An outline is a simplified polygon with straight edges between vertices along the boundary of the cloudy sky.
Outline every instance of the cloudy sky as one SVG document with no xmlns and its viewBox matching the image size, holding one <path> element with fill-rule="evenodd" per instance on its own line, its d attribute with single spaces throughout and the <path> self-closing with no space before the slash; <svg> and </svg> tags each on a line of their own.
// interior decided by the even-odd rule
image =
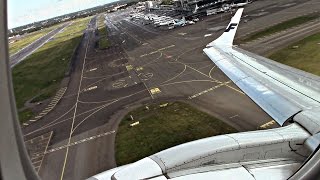
<svg viewBox="0 0 320 180">
<path fill-rule="evenodd" d="M 9 29 L 23 25 L 38 21 L 43 20 L 57 16 L 73 12 L 101 5 L 116 1 L 117 0 L 8 0 L 8 23 Z"/>
</svg>

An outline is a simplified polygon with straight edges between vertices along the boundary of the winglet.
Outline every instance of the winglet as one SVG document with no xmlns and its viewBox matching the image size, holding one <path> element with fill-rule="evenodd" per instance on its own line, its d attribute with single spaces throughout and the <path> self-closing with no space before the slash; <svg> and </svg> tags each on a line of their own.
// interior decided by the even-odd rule
<svg viewBox="0 0 320 180">
<path fill-rule="evenodd" d="M 232 46 L 233 44 L 233 40 L 235 36 L 236 32 L 237 29 L 241 18 L 242 13 L 244 9 L 243 8 L 239 8 L 241 9 L 238 9 L 234 16 L 232 18 L 230 22 L 222 35 L 217 39 L 208 44 L 207 47 L 210 47 L 214 45 L 223 46 Z"/>
</svg>

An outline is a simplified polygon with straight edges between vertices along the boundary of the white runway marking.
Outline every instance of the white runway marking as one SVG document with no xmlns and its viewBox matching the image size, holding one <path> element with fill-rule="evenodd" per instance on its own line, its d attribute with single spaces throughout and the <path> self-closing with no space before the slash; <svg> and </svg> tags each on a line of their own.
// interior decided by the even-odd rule
<svg viewBox="0 0 320 180">
<path fill-rule="evenodd" d="M 236 115 L 229 117 L 231 119 L 239 116 L 237 113 Z"/>
<path fill-rule="evenodd" d="M 68 144 L 58 147 L 48 150 L 43 154 L 46 154 L 51 153 L 56 151 L 64 149 L 68 147 L 83 143 L 91 140 L 106 136 L 112 134 L 116 132 L 114 129 L 113 131 L 111 131 L 101 134 L 93 136 L 77 141 L 73 142 L 69 144 Z"/>
<path fill-rule="evenodd" d="M 90 87 L 86 89 L 84 89 L 84 92 L 89 91 L 96 89 L 97 89 L 97 86 L 93 86 L 91 87 Z"/>
<path fill-rule="evenodd" d="M 98 68 L 93 68 L 88 71 L 86 72 L 90 72 L 98 70 L 96 69 Z"/>
</svg>

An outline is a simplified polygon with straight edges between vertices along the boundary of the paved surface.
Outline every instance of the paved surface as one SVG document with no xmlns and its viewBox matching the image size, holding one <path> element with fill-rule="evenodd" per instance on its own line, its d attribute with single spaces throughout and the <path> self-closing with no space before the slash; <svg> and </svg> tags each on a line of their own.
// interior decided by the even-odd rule
<svg viewBox="0 0 320 180">
<path fill-rule="evenodd" d="M 297 41 L 303 39 L 308 36 L 318 32 L 320 32 L 320 19 L 317 19 L 317 20 L 309 22 L 293 28 L 277 33 L 273 35 L 267 36 L 251 42 L 241 45 L 241 47 L 245 49 L 260 55 L 266 55 L 271 53 L 279 49 L 279 47 L 287 46 L 287 45 Z"/>
<path fill-rule="evenodd" d="M 40 170 L 43 160 L 45 154 L 44 154 L 47 150 L 53 132 L 52 131 L 41 135 L 25 141 L 25 146 L 26 144 L 27 151 L 30 156 L 31 161 L 37 173 Z"/>
<path fill-rule="evenodd" d="M 48 105 L 47 106 L 47 107 L 42 110 L 39 114 L 35 116 L 31 119 L 30 119 L 21 125 L 25 126 L 28 126 L 33 123 L 39 120 L 46 115 L 53 109 L 54 109 L 57 104 L 58 104 L 60 100 L 63 96 L 67 88 L 68 87 L 62 87 L 64 88 L 60 88 L 56 94 L 52 99 Z"/>
<path fill-rule="evenodd" d="M 65 23 L 57 28 L 51 31 L 45 35 L 35 41 L 14 54 L 10 57 L 10 66 L 13 67 L 22 61 L 31 54 L 42 46 L 46 43 L 53 37 L 58 33 L 62 31 L 63 29 L 69 25 L 70 25 L 70 21 L 69 23 Z"/>
<path fill-rule="evenodd" d="M 142 25 L 141 22 L 128 20 L 126 10 L 108 15 L 107 23 L 109 40 L 112 46 L 105 50 L 96 50 L 95 48 L 98 37 L 95 32 L 96 24 L 95 17 L 91 20 L 85 33 L 75 60 L 67 89 L 59 103 L 41 119 L 23 128 L 26 141 L 47 132 L 54 131 L 43 160 L 42 166 L 39 171 L 39 175 L 45 180 L 68 179 L 84 179 L 105 170 L 115 167 L 114 150 L 114 141 L 119 121 L 129 110 L 141 105 L 150 103 L 180 100 L 194 105 L 202 110 L 223 120 L 241 131 L 246 131 L 266 128 L 277 127 L 273 120 L 244 94 L 203 54 L 202 50 L 207 44 L 220 35 L 230 19 L 230 14 L 206 17 L 195 25 L 188 26 L 171 30 L 163 30 L 154 28 L 150 25 Z M 245 13 L 249 15 L 255 15 L 247 24 L 242 23 L 240 27 L 247 26 L 247 30 L 240 30 L 240 35 L 256 31 L 255 22 L 261 19 L 268 19 L 270 23 L 277 23 L 278 19 L 274 17 L 285 15 L 286 10 L 300 5 L 291 0 L 282 0 L 276 3 L 268 1 L 258 1 L 248 6 Z M 255 14 L 268 10 L 267 14 L 256 16 Z M 308 8 L 303 10 L 308 13 Z"/>
</svg>

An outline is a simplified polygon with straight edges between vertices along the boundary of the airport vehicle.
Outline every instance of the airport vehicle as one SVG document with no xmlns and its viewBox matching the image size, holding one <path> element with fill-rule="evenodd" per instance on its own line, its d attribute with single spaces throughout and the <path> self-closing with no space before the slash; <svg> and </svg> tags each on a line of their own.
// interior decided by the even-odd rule
<svg viewBox="0 0 320 180">
<path fill-rule="evenodd" d="M 181 25 L 183 26 L 187 24 L 187 22 L 185 18 L 186 17 L 183 17 L 179 20 L 178 21 L 180 24 Z"/>
<path fill-rule="evenodd" d="M 193 21 L 186 21 L 186 22 L 188 25 L 192 25 L 196 23 Z"/>
<path fill-rule="evenodd" d="M 152 21 L 153 20 L 158 19 L 158 16 L 153 14 L 149 14 L 145 16 L 149 17 L 148 18 L 148 20 Z"/>
<path fill-rule="evenodd" d="M 130 17 L 132 20 L 135 19 L 140 19 L 142 17 L 141 14 L 137 13 L 135 14 L 131 14 Z"/>
<path fill-rule="evenodd" d="M 203 50 L 206 55 L 246 94 L 282 127 L 274 129 L 230 134 L 211 137 L 179 145 L 152 155 L 134 163 L 116 168 L 93 176 L 90 180 L 115 179 L 145 179 L 162 180 L 171 179 L 175 180 L 192 179 L 235 179 L 266 179 L 271 176 L 275 179 L 295 179 L 316 177 L 320 172 L 314 169 L 320 167 L 320 159 L 314 159 L 320 156 L 319 146 L 320 140 L 320 81 L 320 77 L 280 64 L 233 46 L 233 40 L 238 27 L 243 9 L 239 9 L 234 16 L 222 35 L 217 39 L 207 45 Z"/>
<path fill-rule="evenodd" d="M 180 26 L 184 26 L 188 23 L 187 22 L 184 17 L 183 18 L 179 20 L 180 19 L 176 19 L 172 22 L 173 23 L 168 25 L 172 25 L 176 27 Z"/>
<path fill-rule="evenodd" d="M 199 21 L 199 18 L 193 18 L 192 21 L 197 22 Z"/>
</svg>

